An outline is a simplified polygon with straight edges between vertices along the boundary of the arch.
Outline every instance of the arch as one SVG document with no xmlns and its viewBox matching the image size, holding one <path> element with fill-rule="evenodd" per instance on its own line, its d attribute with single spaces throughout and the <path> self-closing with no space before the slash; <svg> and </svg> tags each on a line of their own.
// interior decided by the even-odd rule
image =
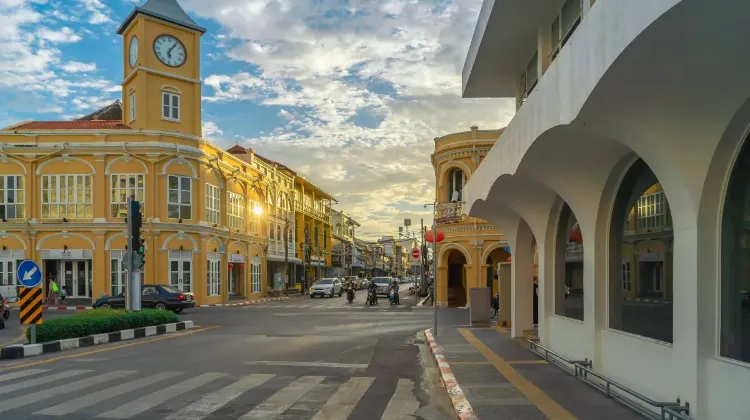
<svg viewBox="0 0 750 420">
<path fill-rule="evenodd" d="M 220 190 L 221 189 L 225 189 L 225 185 L 224 178 L 221 172 L 211 165 L 209 168 L 209 172 L 213 173 L 216 177 L 218 181 Z"/>
<path fill-rule="evenodd" d="M 189 162 L 184 156 L 179 156 L 169 160 L 165 163 L 160 174 L 167 175 L 167 169 L 172 165 L 176 163 L 180 164 L 184 164 L 189 166 L 191 170 L 193 175 L 193 179 L 198 179 L 198 172 L 193 164 Z"/>
<path fill-rule="evenodd" d="M 464 162 L 452 160 L 443 164 L 440 170 L 438 180 L 439 187 L 442 188 L 445 184 L 445 177 L 447 173 L 450 169 L 456 168 L 461 169 L 464 173 L 468 182 L 472 175 L 472 171 Z"/>
<path fill-rule="evenodd" d="M 181 94 L 181 92 L 177 87 L 170 85 L 162 85 L 160 89 L 161 91 L 165 91 L 173 93 Z"/>
<path fill-rule="evenodd" d="M 129 94 L 135 92 L 135 88 L 136 87 L 132 86 L 128 89 L 128 92 Z"/>
<path fill-rule="evenodd" d="M 89 238 L 87 236 L 76 233 L 67 232 L 66 230 L 62 232 L 54 233 L 46 236 L 40 239 L 36 246 L 36 250 L 42 250 L 41 246 L 49 239 L 55 237 L 74 237 L 83 239 L 88 242 L 92 250 L 96 249 L 94 242 Z"/>
<path fill-rule="evenodd" d="M 181 231 L 176 233 L 169 236 L 164 242 L 161 248 L 161 251 L 168 251 L 167 245 L 174 239 L 181 240 L 187 239 L 188 241 L 192 243 L 193 247 L 193 253 L 200 253 L 200 248 L 194 238 L 190 235 Z"/>
<path fill-rule="evenodd" d="M 24 175 L 27 175 L 27 169 L 25 165 L 20 161 L 19 160 L 9 156 L 5 155 L 0 155 L 0 163 L 4 164 L 12 162 L 21 167 L 22 170 Z M 0 150 L 2 150 L 2 147 L 0 147 Z"/>
<path fill-rule="evenodd" d="M 440 248 L 438 262 L 442 261 L 447 251 L 453 250 L 457 250 L 463 254 L 467 262 L 467 265 L 472 265 L 472 261 L 471 254 L 464 246 L 458 243 L 445 243 L 447 244 L 442 244 Z"/>
<path fill-rule="evenodd" d="M 127 235 L 127 231 L 123 231 L 115 234 L 106 240 L 105 245 L 104 251 L 110 251 L 111 249 L 111 245 L 114 240 L 118 239 Z M 144 246 L 145 249 L 148 250 L 148 241 L 145 241 Z"/>
<path fill-rule="evenodd" d="M 58 162 L 62 162 L 67 163 L 71 161 L 74 161 L 85 164 L 91 171 L 91 174 L 96 174 L 95 167 L 89 162 L 83 159 L 65 154 L 61 155 L 61 156 L 51 159 L 45 161 L 39 165 L 36 171 L 36 175 L 41 175 L 44 168 L 48 165 L 52 163 Z"/>
<path fill-rule="evenodd" d="M 245 242 L 244 242 L 240 240 L 236 240 L 232 242 L 227 246 L 227 252 L 229 252 L 229 248 L 233 246 L 233 245 L 237 245 L 237 247 L 243 249 L 245 252 L 244 256 L 248 254 L 248 248 Z"/>
<path fill-rule="evenodd" d="M 1 231 L 3 232 L 0 232 L 0 239 L 5 239 L 8 237 L 13 238 L 20 242 L 22 245 L 24 250 L 28 250 L 27 249 L 26 241 L 19 236 L 19 235 L 5 231 Z"/>
<path fill-rule="evenodd" d="M 507 241 L 499 241 L 494 244 L 486 248 L 484 252 L 482 253 L 481 260 L 479 260 L 483 262 L 486 261 L 490 254 L 495 250 L 501 248 L 505 249 L 504 248 L 509 245 Z"/>
<path fill-rule="evenodd" d="M 121 161 L 128 163 L 132 161 L 136 161 L 142 166 L 144 175 L 148 173 L 148 169 L 146 164 L 140 159 L 134 158 L 130 155 L 124 154 L 109 162 L 105 168 L 105 175 L 111 174 L 111 168 L 117 163 Z"/>
<path fill-rule="evenodd" d="M 252 242 L 249 247 L 247 247 L 248 256 L 249 256 L 252 250 L 257 249 L 259 256 L 263 257 L 265 254 L 265 250 L 264 246 L 256 242 Z"/>
<path fill-rule="evenodd" d="M 217 248 L 220 247 L 224 247 L 224 244 L 222 240 L 218 236 L 214 235 L 209 237 L 206 240 L 206 245 L 208 246 L 213 242 L 217 244 Z"/>
</svg>

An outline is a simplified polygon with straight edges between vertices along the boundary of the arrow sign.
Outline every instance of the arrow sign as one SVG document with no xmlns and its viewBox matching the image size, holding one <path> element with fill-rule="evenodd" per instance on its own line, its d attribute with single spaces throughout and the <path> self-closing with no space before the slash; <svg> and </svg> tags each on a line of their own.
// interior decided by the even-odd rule
<svg viewBox="0 0 750 420">
<path fill-rule="evenodd" d="M 42 283 L 42 278 L 41 271 L 38 266 L 34 261 L 30 260 L 24 260 L 18 265 L 16 274 L 19 283 L 25 287 L 32 288 L 37 286 Z"/>
</svg>

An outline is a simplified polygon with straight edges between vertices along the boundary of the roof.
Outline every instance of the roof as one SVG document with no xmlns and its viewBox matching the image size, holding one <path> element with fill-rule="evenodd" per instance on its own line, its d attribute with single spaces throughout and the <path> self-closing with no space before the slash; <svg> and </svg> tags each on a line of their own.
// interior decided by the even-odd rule
<svg viewBox="0 0 750 420">
<path fill-rule="evenodd" d="M 82 117 L 76 120 L 80 121 L 103 120 L 122 120 L 122 104 L 120 100 L 115 100 L 113 103 Z"/>
<path fill-rule="evenodd" d="M 76 120 L 74 121 L 33 121 L 24 123 L 8 128 L 8 130 L 103 130 L 126 129 L 131 129 L 120 120 L 92 120 L 88 121 Z"/>
<path fill-rule="evenodd" d="M 206 32 L 205 28 L 198 25 L 180 6 L 176 0 L 148 0 L 143 6 L 137 7 L 133 10 L 122 24 L 117 30 L 117 34 L 122 34 L 135 17 L 139 14 L 143 14 L 154 18 L 159 19 L 181 26 L 200 32 L 202 34 Z"/>
</svg>

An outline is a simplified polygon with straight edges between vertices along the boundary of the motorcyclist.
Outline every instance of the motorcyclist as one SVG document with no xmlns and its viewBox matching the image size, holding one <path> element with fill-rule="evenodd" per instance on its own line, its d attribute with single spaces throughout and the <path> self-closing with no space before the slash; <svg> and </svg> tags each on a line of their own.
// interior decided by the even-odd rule
<svg viewBox="0 0 750 420">
<path fill-rule="evenodd" d="M 394 299 L 395 303 L 399 305 L 399 285 L 397 280 L 393 280 L 389 288 L 389 294 L 391 290 L 395 292 Z"/>
<path fill-rule="evenodd" d="M 373 279 L 372 278 L 368 286 L 368 299 L 371 294 L 373 297 L 373 303 L 377 305 L 377 286 Z"/>
<path fill-rule="evenodd" d="M 347 284 L 347 297 L 349 301 L 353 300 L 355 297 L 355 291 L 354 282 L 350 279 Z"/>
</svg>

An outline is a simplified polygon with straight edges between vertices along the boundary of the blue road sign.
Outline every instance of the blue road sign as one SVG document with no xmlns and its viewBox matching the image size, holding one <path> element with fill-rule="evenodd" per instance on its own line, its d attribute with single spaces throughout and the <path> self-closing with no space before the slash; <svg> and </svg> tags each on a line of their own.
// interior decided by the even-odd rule
<svg viewBox="0 0 750 420">
<path fill-rule="evenodd" d="M 42 274 L 38 265 L 33 260 L 24 260 L 17 266 L 17 278 L 19 283 L 25 287 L 31 288 L 38 286 L 42 281 Z"/>
</svg>

